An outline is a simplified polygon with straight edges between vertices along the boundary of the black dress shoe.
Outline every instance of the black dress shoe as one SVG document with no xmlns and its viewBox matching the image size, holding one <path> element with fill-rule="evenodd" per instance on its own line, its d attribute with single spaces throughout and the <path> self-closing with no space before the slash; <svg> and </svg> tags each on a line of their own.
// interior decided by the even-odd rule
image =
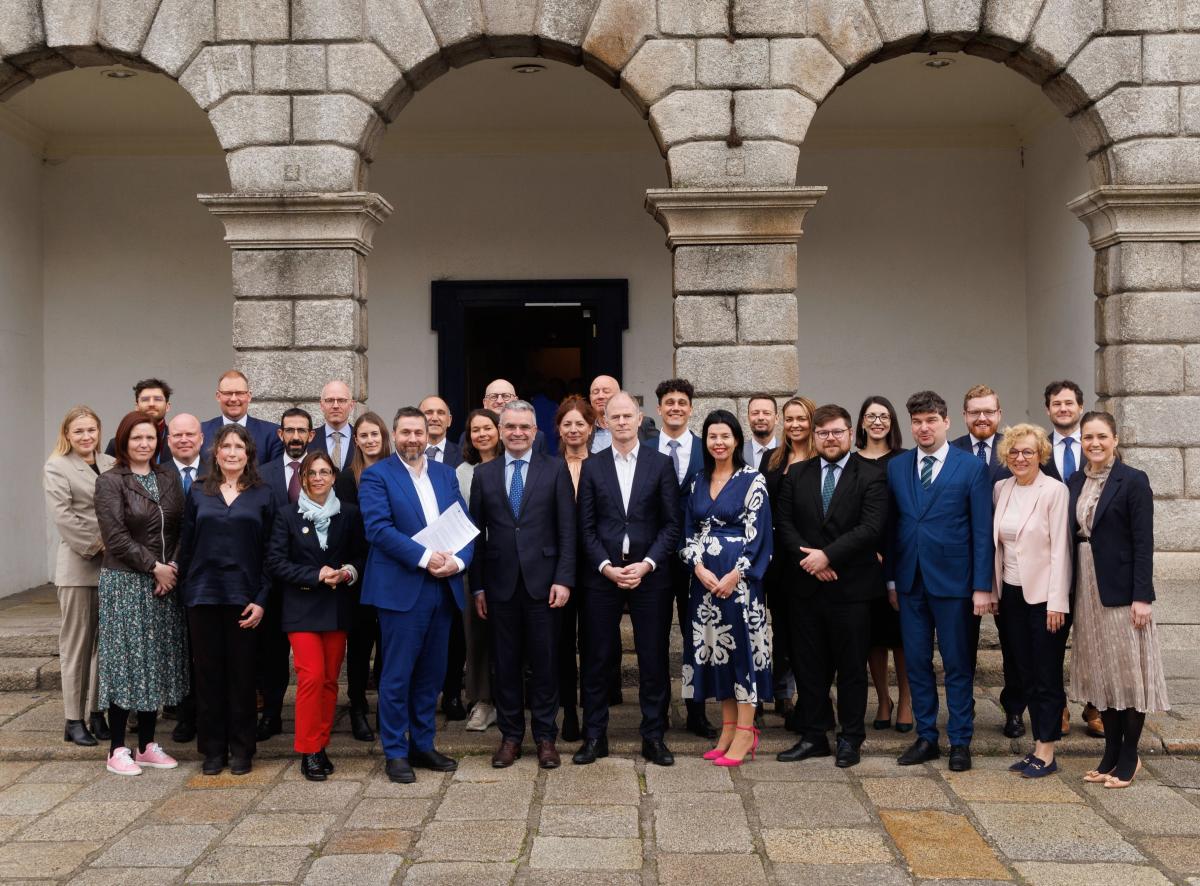
<svg viewBox="0 0 1200 886">
<path fill-rule="evenodd" d="M 177 721 L 176 725 L 172 731 L 172 740 L 177 743 L 183 744 L 187 744 L 195 740 L 197 732 L 195 724 L 190 721 L 181 719 Z"/>
<path fill-rule="evenodd" d="M 675 761 L 674 755 L 661 738 L 642 739 L 641 756 L 649 762 L 659 766 L 672 766 Z"/>
<path fill-rule="evenodd" d="M 563 719 L 560 734 L 561 738 L 566 742 L 572 742 L 579 741 L 581 737 L 580 725 L 577 712 L 574 706 L 563 708 Z"/>
<path fill-rule="evenodd" d="M 467 719 L 467 712 L 460 697 L 456 695 L 448 698 L 443 698 L 442 709 L 447 721 L 459 721 Z"/>
<path fill-rule="evenodd" d="M 458 767 L 457 761 L 433 749 L 423 751 L 412 749 L 409 753 L 409 761 L 411 766 L 442 772 L 449 772 L 456 771 Z"/>
<path fill-rule="evenodd" d="M 1023 737 L 1026 733 L 1026 728 L 1024 724 L 1022 715 L 1018 714 L 1007 714 L 1005 723 L 1002 729 L 1004 736 L 1013 739 Z"/>
<path fill-rule="evenodd" d="M 609 756 L 609 749 L 606 737 L 585 739 L 581 747 L 572 755 L 572 763 L 579 765 L 593 764 L 597 759 Z"/>
<path fill-rule="evenodd" d="M 835 758 L 835 766 L 838 768 L 848 768 L 858 764 L 861 759 L 859 748 L 855 746 L 845 739 L 838 739 L 837 744 Z"/>
<path fill-rule="evenodd" d="M 252 769 L 252 760 L 249 758 L 235 758 L 230 761 L 230 774 L 237 776 L 248 775 Z"/>
<path fill-rule="evenodd" d="M 82 720 L 66 720 L 64 731 L 64 742 L 72 742 L 79 746 L 92 747 L 98 744 L 97 739 L 87 728 Z"/>
<path fill-rule="evenodd" d="M 686 724 L 686 730 L 694 735 L 711 740 L 715 740 L 718 734 L 718 730 L 708 720 L 706 714 L 702 711 L 696 715 L 689 712 Z"/>
<path fill-rule="evenodd" d="M 90 717 L 90 731 L 95 738 L 101 741 L 108 741 L 111 737 L 110 729 L 102 712 L 93 712 Z"/>
<path fill-rule="evenodd" d="M 219 775 L 227 764 L 225 756 L 214 756 L 212 757 L 206 757 L 203 762 L 201 770 L 203 775 L 212 776 Z"/>
<path fill-rule="evenodd" d="M 971 754 L 969 745 L 955 745 L 950 747 L 948 766 L 950 771 L 959 772 L 970 770 L 972 766 Z"/>
<path fill-rule="evenodd" d="M 260 717 L 256 727 L 256 741 L 261 742 L 269 740 L 273 736 L 278 735 L 282 733 L 282 724 L 281 717 L 268 715 L 265 714 Z"/>
<path fill-rule="evenodd" d="M 898 765 L 904 766 L 915 765 L 936 759 L 940 756 L 940 750 L 936 742 L 931 742 L 922 738 L 918 738 L 897 759 Z"/>
<path fill-rule="evenodd" d="M 323 748 L 314 755 L 322 767 L 324 772 L 328 775 L 332 774 L 335 770 L 335 767 L 333 763 L 329 758 L 325 749 Z"/>
<path fill-rule="evenodd" d="M 410 784 L 415 783 L 416 777 L 414 772 L 409 762 L 406 758 L 387 758 L 385 766 L 385 773 L 393 783 Z"/>
<path fill-rule="evenodd" d="M 815 742 L 805 738 L 798 742 L 790 748 L 776 755 L 779 762 L 797 762 L 810 758 L 831 756 L 831 750 L 826 740 Z"/>
<path fill-rule="evenodd" d="M 373 742 L 376 736 L 374 730 L 371 728 L 367 712 L 362 710 L 351 710 L 350 715 L 351 731 L 354 738 L 359 741 L 369 742 Z"/>
<path fill-rule="evenodd" d="M 305 779 L 311 781 L 325 781 L 327 778 L 327 774 L 317 754 L 302 754 L 300 769 Z"/>
</svg>

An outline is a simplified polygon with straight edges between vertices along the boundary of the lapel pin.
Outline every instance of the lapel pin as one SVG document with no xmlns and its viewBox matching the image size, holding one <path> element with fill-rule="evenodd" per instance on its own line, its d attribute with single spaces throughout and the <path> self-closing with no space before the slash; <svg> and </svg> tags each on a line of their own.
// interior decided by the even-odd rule
<svg viewBox="0 0 1200 886">
<path fill-rule="evenodd" d="M 306 526 L 302 528 L 302 532 L 303 534 L 307 534 L 310 532 L 310 528 Z"/>
</svg>

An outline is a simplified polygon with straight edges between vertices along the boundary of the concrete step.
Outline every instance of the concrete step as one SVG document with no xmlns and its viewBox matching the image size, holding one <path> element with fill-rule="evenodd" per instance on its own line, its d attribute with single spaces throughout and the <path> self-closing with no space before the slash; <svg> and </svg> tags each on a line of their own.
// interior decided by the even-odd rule
<svg viewBox="0 0 1200 886">
<path fill-rule="evenodd" d="M 0 656 L 0 692 L 35 690 L 52 690 L 61 688 L 61 676 L 58 656 Z"/>
</svg>

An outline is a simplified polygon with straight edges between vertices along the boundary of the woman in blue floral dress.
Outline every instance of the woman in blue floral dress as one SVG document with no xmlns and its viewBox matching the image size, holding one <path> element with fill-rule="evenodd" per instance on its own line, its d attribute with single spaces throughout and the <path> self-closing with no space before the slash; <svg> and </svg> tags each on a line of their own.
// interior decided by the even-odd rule
<svg viewBox="0 0 1200 886">
<path fill-rule="evenodd" d="M 682 693 L 685 700 L 717 699 L 722 702 L 722 731 L 716 747 L 703 756 L 720 766 L 737 766 L 758 747 L 758 730 L 753 726 L 757 703 L 772 701 L 770 637 L 762 583 L 773 549 L 770 512 L 764 476 L 744 463 L 742 430 L 735 416 L 725 410 L 715 410 L 708 415 L 703 425 L 704 471 L 695 479 L 687 502 L 681 558 L 693 568 L 688 610 L 692 628 L 692 643 L 685 649 Z"/>
</svg>

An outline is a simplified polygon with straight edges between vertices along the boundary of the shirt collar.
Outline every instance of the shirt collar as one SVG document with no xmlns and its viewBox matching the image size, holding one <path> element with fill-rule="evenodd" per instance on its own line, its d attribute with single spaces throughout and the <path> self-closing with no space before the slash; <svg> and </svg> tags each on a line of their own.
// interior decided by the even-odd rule
<svg viewBox="0 0 1200 886">
<path fill-rule="evenodd" d="M 1077 444 L 1081 443 L 1080 431 L 1078 427 L 1073 433 L 1065 437 L 1056 430 L 1052 431 L 1052 439 L 1053 445 L 1060 445 L 1065 439 L 1070 438 Z"/>
<path fill-rule="evenodd" d="M 429 444 L 429 446 L 437 450 L 441 453 L 444 453 L 447 438 L 443 436 L 442 440 L 435 444 Z"/>
<path fill-rule="evenodd" d="M 396 456 L 399 461 L 414 479 L 419 479 L 427 473 L 427 459 L 422 455 L 419 463 L 419 467 L 415 468 L 405 460 L 397 452 Z"/>
<path fill-rule="evenodd" d="M 198 454 L 192 463 L 182 463 L 179 459 L 172 457 L 177 469 L 181 471 L 186 468 L 190 468 L 198 471 L 199 469 L 201 459 Z"/>
<path fill-rule="evenodd" d="M 944 463 L 948 454 L 950 446 L 948 440 L 937 450 L 931 453 L 927 453 L 917 448 L 918 465 L 921 461 L 926 455 L 932 455 L 939 463 Z"/>
<path fill-rule="evenodd" d="M 848 452 L 843 457 L 836 462 L 829 462 L 822 457 L 822 461 L 825 466 L 832 464 L 836 464 L 839 469 L 844 469 L 852 452 Z"/>
<path fill-rule="evenodd" d="M 507 467 L 517 461 L 521 461 L 528 465 L 530 461 L 531 454 L 531 450 L 526 451 L 521 457 L 514 457 L 511 453 L 506 450 L 504 455 L 505 459 L 505 466 Z"/>
<path fill-rule="evenodd" d="M 611 448 L 613 454 L 614 460 L 619 461 L 633 462 L 636 463 L 640 448 L 640 441 L 635 441 L 635 445 L 626 456 L 621 456 L 617 451 L 615 446 Z"/>
<path fill-rule="evenodd" d="M 233 424 L 237 424 L 247 428 L 248 413 L 243 415 L 240 419 L 234 420 L 222 415 L 223 425 Z"/>
</svg>

